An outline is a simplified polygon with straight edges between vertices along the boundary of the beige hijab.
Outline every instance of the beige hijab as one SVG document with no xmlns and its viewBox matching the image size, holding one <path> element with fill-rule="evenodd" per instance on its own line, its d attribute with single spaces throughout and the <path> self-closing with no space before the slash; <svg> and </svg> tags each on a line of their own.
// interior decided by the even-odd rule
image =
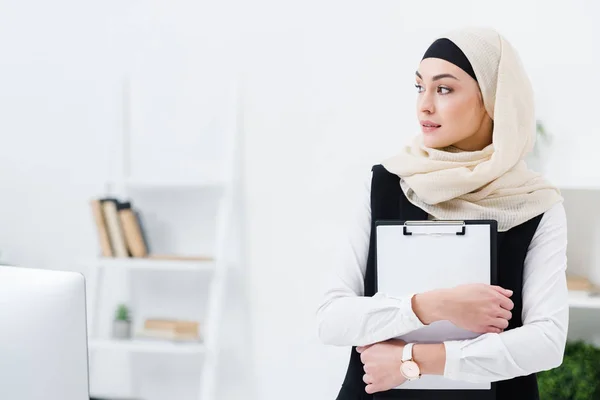
<svg viewBox="0 0 600 400">
<path fill-rule="evenodd" d="M 469 28 L 450 32 L 443 36 L 454 42 L 464 53 L 472 65 L 482 93 L 486 110 L 494 122 L 493 143 L 480 151 L 468 152 L 454 148 L 438 149 L 425 147 L 420 134 L 397 155 L 382 163 L 387 170 L 401 177 L 401 186 L 409 201 L 427 212 L 436 219 L 497 219 L 499 231 L 506 231 L 544 212 L 562 200 L 559 190 L 548 182 L 539 174 L 528 169 L 523 157 L 533 148 L 536 133 L 532 88 L 518 55 L 511 45 L 494 30 L 482 28 Z"/>
</svg>

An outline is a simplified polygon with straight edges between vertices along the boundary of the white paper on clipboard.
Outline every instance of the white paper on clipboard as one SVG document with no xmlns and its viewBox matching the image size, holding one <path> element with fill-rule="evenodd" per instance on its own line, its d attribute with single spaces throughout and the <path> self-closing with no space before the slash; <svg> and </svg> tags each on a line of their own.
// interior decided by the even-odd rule
<svg viewBox="0 0 600 400">
<path fill-rule="evenodd" d="M 465 226 L 465 235 L 451 234 L 456 227 L 431 224 L 425 225 L 415 225 L 410 227 L 411 235 L 404 235 L 404 224 L 395 224 L 377 225 L 377 291 L 389 296 L 400 297 L 441 288 L 448 288 L 467 283 L 491 283 L 491 233 L 489 224 L 470 224 Z M 448 321 L 439 321 L 398 338 L 407 342 L 438 343 L 448 340 L 458 340 L 476 338 L 478 334 L 457 327 Z M 475 383 L 452 380 L 439 376 L 425 375 L 420 379 L 404 383 L 396 389 L 455 389 L 459 390 L 490 389 L 491 383 Z"/>
</svg>

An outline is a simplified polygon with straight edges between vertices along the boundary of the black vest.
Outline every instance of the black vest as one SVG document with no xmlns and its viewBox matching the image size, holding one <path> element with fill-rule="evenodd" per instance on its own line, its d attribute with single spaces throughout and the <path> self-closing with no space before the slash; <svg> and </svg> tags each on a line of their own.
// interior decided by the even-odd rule
<svg viewBox="0 0 600 400">
<path fill-rule="evenodd" d="M 507 330 L 522 326 L 522 290 L 524 261 L 531 241 L 543 214 L 505 232 L 498 232 L 498 285 L 513 291 L 512 299 L 514 306 Z M 384 219 L 401 220 L 427 220 L 427 213 L 409 202 L 401 189 L 398 176 L 387 171 L 380 165 L 375 165 L 373 169 L 371 189 L 371 205 L 372 233 L 375 221 Z M 352 347 L 350 360 L 345 379 L 336 400 L 372 400 L 373 396 L 366 393 L 363 378 L 364 372 L 359 353 Z M 496 400 L 512 400 L 517 397 L 524 400 L 539 400 L 537 381 L 535 374 L 494 383 L 496 394 Z M 364 285 L 365 296 L 373 296 L 375 292 L 375 237 L 371 233 Z M 376 394 L 378 398 L 417 400 L 433 397 L 420 395 L 418 391 L 411 391 L 410 395 L 399 389 Z M 453 395 L 446 392 L 433 398 L 443 400 L 477 400 L 477 396 L 469 396 L 462 391 Z"/>
</svg>

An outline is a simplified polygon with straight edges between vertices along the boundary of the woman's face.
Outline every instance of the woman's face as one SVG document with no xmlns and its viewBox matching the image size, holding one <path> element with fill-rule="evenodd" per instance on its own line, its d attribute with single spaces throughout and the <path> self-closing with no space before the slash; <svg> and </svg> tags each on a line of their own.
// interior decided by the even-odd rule
<svg viewBox="0 0 600 400">
<path fill-rule="evenodd" d="M 417 105 L 417 115 L 424 138 L 424 145 L 431 148 L 442 148 L 452 145 L 462 150 L 469 151 L 480 150 L 492 143 L 492 133 L 493 123 L 485 109 L 478 84 L 473 78 L 460 68 L 448 61 L 436 58 L 427 58 L 422 60 L 416 73 L 416 84 L 418 92 Z"/>
</svg>

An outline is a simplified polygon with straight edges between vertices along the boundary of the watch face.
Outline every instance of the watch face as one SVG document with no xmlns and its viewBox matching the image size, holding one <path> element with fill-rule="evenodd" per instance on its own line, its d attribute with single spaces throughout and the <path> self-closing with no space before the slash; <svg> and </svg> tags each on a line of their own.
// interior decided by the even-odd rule
<svg viewBox="0 0 600 400">
<path fill-rule="evenodd" d="M 418 365 L 413 361 L 406 361 L 401 364 L 401 371 L 405 378 L 410 379 L 415 379 L 419 377 L 420 375 L 420 370 Z"/>
</svg>

